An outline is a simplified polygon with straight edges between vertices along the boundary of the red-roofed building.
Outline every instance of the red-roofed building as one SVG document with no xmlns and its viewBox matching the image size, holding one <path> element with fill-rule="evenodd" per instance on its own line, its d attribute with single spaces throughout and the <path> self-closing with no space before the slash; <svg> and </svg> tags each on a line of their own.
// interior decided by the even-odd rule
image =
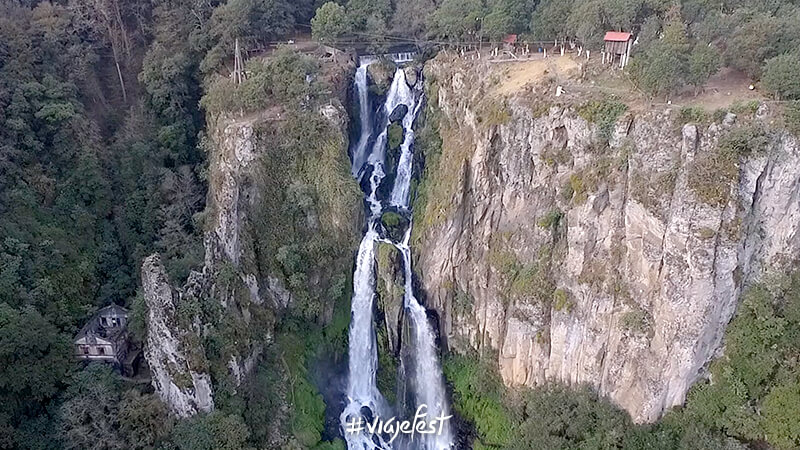
<svg viewBox="0 0 800 450">
<path fill-rule="evenodd" d="M 620 67 L 624 67 L 626 65 L 630 55 L 631 42 L 631 33 L 612 31 L 608 31 L 604 37 L 605 45 L 604 50 L 607 55 L 606 58 L 607 61 L 613 63 L 616 58 L 619 57 Z"/>
<path fill-rule="evenodd" d="M 508 51 L 514 50 L 518 40 L 518 35 L 516 34 L 510 34 L 505 36 L 502 40 L 503 44 L 505 50 L 510 50 Z"/>
</svg>

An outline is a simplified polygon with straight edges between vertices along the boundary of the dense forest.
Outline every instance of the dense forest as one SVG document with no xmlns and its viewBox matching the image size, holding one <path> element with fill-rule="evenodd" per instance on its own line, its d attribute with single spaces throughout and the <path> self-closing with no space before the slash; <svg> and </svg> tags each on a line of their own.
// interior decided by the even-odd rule
<svg viewBox="0 0 800 450">
<path fill-rule="evenodd" d="M 144 326 L 137 272 L 144 256 L 159 251 L 173 281 L 180 282 L 203 261 L 202 221 L 207 185 L 205 117 L 215 74 L 228 72 L 236 38 L 246 50 L 266 47 L 302 32 L 324 43 L 380 49 L 402 44 L 431 48 L 496 42 L 510 32 L 529 40 L 570 38 L 597 49 L 607 29 L 631 30 L 638 36 L 637 53 L 629 72 L 639 86 L 652 95 L 667 95 L 686 84 L 702 85 L 721 65 L 736 69 L 761 82 L 765 90 L 781 100 L 800 100 L 800 4 L 792 0 L 406 0 L 354 0 L 327 3 L 311 0 L 77 0 L 66 1 L 0 0 L 0 415 L 0 448 L 164 448 L 195 449 L 264 447 L 259 425 L 270 415 L 270 385 L 277 382 L 266 360 L 238 406 L 179 422 L 169 417 L 164 405 L 148 388 L 124 379 L 104 366 L 79 367 L 72 359 L 72 337 L 96 310 L 113 302 L 134 311 L 132 331 L 141 340 Z M 459 414 L 476 425 L 477 448 L 521 448 L 517 442 L 538 442 L 539 448 L 740 448 L 746 441 L 788 449 L 800 445 L 800 398 L 798 282 L 793 278 L 753 289 L 729 332 L 733 343 L 728 357 L 710 369 L 722 382 L 693 389 L 688 406 L 653 427 L 633 427 L 624 413 L 586 393 L 556 389 L 526 392 L 513 399 L 474 361 L 454 356 L 446 365 Z M 319 337 L 302 337 L 285 343 L 299 359 L 307 353 L 303 346 L 322 346 Z M 317 397 L 309 385 L 309 417 L 322 420 Z M 286 321 L 285 328 L 302 331 L 305 325 Z M 272 85 L 284 82 L 276 76 L 264 78 Z M 793 118 L 800 124 L 800 107 L 795 106 Z"/>
</svg>

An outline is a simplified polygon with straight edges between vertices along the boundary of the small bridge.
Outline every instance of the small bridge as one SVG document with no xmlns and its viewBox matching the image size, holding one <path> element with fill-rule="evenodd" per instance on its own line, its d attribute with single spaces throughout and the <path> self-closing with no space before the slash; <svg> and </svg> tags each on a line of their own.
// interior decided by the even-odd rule
<svg viewBox="0 0 800 450">
<path fill-rule="evenodd" d="M 377 54 L 363 55 L 359 57 L 359 64 L 374 62 L 380 59 L 388 59 L 398 64 L 412 62 L 418 53 L 416 52 L 399 52 L 395 53 Z"/>
</svg>

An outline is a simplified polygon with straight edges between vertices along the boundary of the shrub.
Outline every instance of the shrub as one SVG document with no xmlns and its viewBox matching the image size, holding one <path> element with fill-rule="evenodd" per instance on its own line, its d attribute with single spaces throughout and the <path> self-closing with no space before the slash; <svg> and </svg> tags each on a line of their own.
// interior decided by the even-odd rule
<svg viewBox="0 0 800 450">
<path fill-rule="evenodd" d="M 678 124 L 682 126 L 688 123 L 703 124 L 709 120 L 709 116 L 707 112 L 701 107 L 691 106 L 687 106 L 681 108 L 678 115 Z"/>
<path fill-rule="evenodd" d="M 750 100 L 745 102 L 741 101 L 737 101 L 732 104 L 730 108 L 730 112 L 739 115 L 748 115 L 752 116 L 756 113 L 760 104 L 759 100 Z"/>
<path fill-rule="evenodd" d="M 738 179 L 739 173 L 738 163 L 740 158 L 746 157 L 752 154 L 764 151 L 768 143 L 768 137 L 762 128 L 754 126 L 736 128 L 720 139 L 717 148 L 713 151 L 698 156 L 690 170 L 689 184 L 702 202 L 715 206 L 722 206 L 728 201 L 732 186 Z"/>
<path fill-rule="evenodd" d="M 639 333 L 643 333 L 648 331 L 650 326 L 650 317 L 645 311 L 638 307 L 623 314 L 621 321 L 622 327 L 627 330 Z"/>
<path fill-rule="evenodd" d="M 783 113 L 784 123 L 787 129 L 791 132 L 800 137 L 800 101 L 794 101 L 786 105 Z"/>
<path fill-rule="evenodd" d="M 404 136 L 404 132 L 403 128 L 400 124 L 395 122 L 389 125 L 387 132 L 387 145 L 390 150 L 395 150 L 400 147 L 403 141 Z"/>
<path fill-rule="evenodd" d="M 627 105 L 616 99 L 606 99 L 601 101 L 593 100 L 579 108 L 578 112 L 580 116 L 589 122 L 597 124 L 600 136 L 605 139 L 610 138 L 614 130 L 615 125 L 620 116 L 628 109 Z"/>
<path fill-rule="evenodd" d="M 794 52 L 784 54 L 770 59 L 765 62 L 762 81 L 765 88 L 781 99 L 790 100 L 800 100 L 800 72 L 800 51 L 795 50 Z"/>
<path fill-rule="evenodd" d="M 564 215 L 563 212 L 556 208 L 549 211 L 545 216 L 541 217 L 537 223 L 539 227 L 557 229 L 560 222 Z"/>
<path fill-rule="evenodd" d="M 489 127 L 507 124 L 511 118 L 511 114 L 505 101 L 489 101 L 487 105 L 484 107 L 483 122 Z"/>
<path fill-rule="evenodd" d="M 566 310 L 567 312 L 571 312 L 574 306 L 574 304 L 569 297 L 569 294 L 563 289 L 558 289 L 554 290 L 553 299 L 553 309 L 559 311 Z"/>
<path fill-rule="evenodd" d="M 291 105 L 304 102 L 316 96 L 325 87 L 314 79 L 319 70 L 319 64 L 311 57 L 288 49 L 280 49 L 267 59 L 252 59 L 247 64 L 248 77 L 240 84 L 236 85 L 231 78 L 220 76 L 213 78 L 206 87 L 206 93 L 201 100 L 201 106 L 207 111 L 213 113 L 238 112 L 249 112 L 266 108 L 271 104 Z"/>
</svg>

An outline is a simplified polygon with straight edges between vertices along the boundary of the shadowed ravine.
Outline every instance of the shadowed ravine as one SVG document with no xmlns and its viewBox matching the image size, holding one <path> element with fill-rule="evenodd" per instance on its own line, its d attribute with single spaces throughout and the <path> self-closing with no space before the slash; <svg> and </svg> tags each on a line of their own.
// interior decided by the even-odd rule
<svg viewBox="0 0 800 450">
<path fill-rule="evenodd" d="M 377 388 L 376 377 L 378 358 L 373 314 L 375 294 L 375 247 L 377 241 L 385 241 L 380 232 L 380 219 L 384 206 L 378 196 L 379 187 L 384 180 L 386 151 L 389 118 L 398 106 L 404 105 L 407 109 L 401 123 L 405 132 L 393 186 L 387 199 L 382 200 L 405 215 L 409 215 L 409 191 L 412 169 L 413 134 L 412 127 L 423 99 L 421 83 L 414 89 L 409 88 L 404 71 L 397 68 L 382 110 L 374 111 L 370 110 L 367 69 L 369 62 L 365 62 L 356 70 L 355 83 L 359 103 L 361 134 L 352 152 L 352 173 L 359 178 L 369 176 L 369 183 L 362 182 L 369 208 L 366 231 L 359 248 L 354 275 L 354 286 L 349 334 L 349 370 L 346 390 L 347 404 L 340 418 L 348 448 L 352 450 L 373 449 L 401 449 L 441 450 L 451 448 L 453 442 L 449 423 L 445 421 L 441 432 L 424 435 L 398 436 L 393 442 L 388 434 L 372 434 L 366 429 L 359 433 L 347 432 L 349 423 L 362 416 L 366 424 L 378 416 L 386 420 L 415 410 L 423 404 L 427 409 L 427 420 L 450 415 L 436 345 L 436 337 L 427 317 L 425 308 L 418 303 L 412 288 L 411 253 L 409 246 L 410 225 L 402 242 L 392 242 L 403 255 L 405 282 L 404 306 L 411 336 L 410 342 L 402 342 L 411 348 L 404 352 L 411 360 L 402 362 L 408 379 L 397 380 L 409 387 L 414 404 L 395 409 L 388 404 Z M 376 130 L 372 128 L 377 121 L 383 122 Z M 414 417 L 397 417 L 401 420 Z"/>
</svg>

